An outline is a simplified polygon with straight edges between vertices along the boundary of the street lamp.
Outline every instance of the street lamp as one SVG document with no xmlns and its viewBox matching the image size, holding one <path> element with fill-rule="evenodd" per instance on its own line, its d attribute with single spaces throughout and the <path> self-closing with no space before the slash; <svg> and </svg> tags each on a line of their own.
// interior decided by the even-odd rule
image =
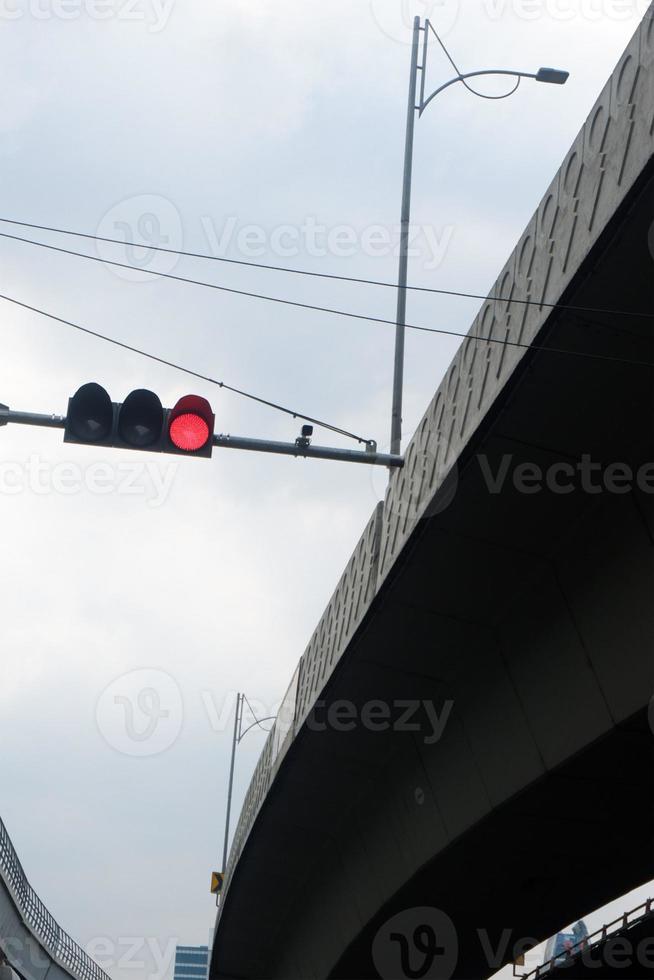
<svg viewBox="0 0 654 980">
<path fill-rule="evenodd" d="M 479 97 L 495 100 L 509 97 L 518 89 L 522 78 L 529 78 L 539 82 L 563 85 L 567 80 L 570 73 L 556 69 L 541 68 L 535 73 L 495 69 L 462 73 L 457 66 L 429 20 L 422 25 L 420 17 L 416 17 L 414 21 L 406 133 L 403 182 L 395 348 L 391 428 L 390 453 L 399 455 L 401 446 L 402 406 L 408 263 L 411 199 L 411 181 L 413 161 L 414 131 L 416 115 L 420 118 L 427 107 L 442 91 L 457 83 L 461 83 L 473 94 Z M 429 36 L 432 32 L 455 71 L 456 75 L 425 98 L 426 74 Z M 477 91 L 469 83 L 468 79 L 491 75 L 505 76 L 515 78 L 516 83 L 510 91 L 499 95 L 487 95 Z M 418 72 L 421 72 L 420 98 L 417 104 Z M 422 63 L 419 64 L 421 31 L 424 35 L 422 49 Z"/>
<path fill-rule="evenodd" d="M 276 716 L 270 716 L 258 719 L 249 703 L 245 694 L 237 693 L 229 776 L 226 813 L 222 869 L 224 874 L 227 869 L 228 847 L 231 808 L 235 759 L 235 755 L 237 746 L 248 732 L 256 726 L 263 727 L 262 722 L 275 720 Z M 254 721 L 243 730 L 243 703 L 247 703 Z"/>
</svg>

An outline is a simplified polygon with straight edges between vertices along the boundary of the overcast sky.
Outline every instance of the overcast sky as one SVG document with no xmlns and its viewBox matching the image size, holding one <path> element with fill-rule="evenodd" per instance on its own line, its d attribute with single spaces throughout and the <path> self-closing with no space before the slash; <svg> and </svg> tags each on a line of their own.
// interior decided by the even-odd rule
<svg viewBox="0 0 654 980">
<path fill-rule="evenodd" d="M 431 15 L 462 68 L 563 66 L 573 73 L 566 89 L 525 83 L 512 99 L 491 104 L 450 89 L 418 124 L 414 178 L 414 283 L 486 293 L 508 256 L 644 12 L 643 0 L 332 0 L 321 4 L 298 0 L 0 0 L 0 216 L 304 269 L 393 280 L 397 239 L 411 15 Z M 104 936 L 112 953 L 99 958 L 117 980 L 165 976 L 174 943 L 206 943 L 215 914 L 208 876 L 220 863 L 233 698 L 239 689 L 272 714 L 375 504 L 383 496 L 385 473 L 345 465 L 218 451 L 210 462 L 65 446 L 59 432 L 10 426 L 0 432 L 2 654 L 0 684 L 0 811 L 32 883 L 63 927 L 84 944 Z M 285 307 L 115 269 L 0 238 L 2 293 L 253 392 L 388 445 L 393 329 Z M 62 413 L 78 385 L 96 379 L 120 402 L 132 388 L 151 387 L 167 406 L 191 390 L 211 400 L 220 431 L 289 441 L 298 434 L 299 422 L 1 301 L 0 402 L 25 410 Z M 242 288 L 392 319 L 393 290 L 341 284 L 103 246 L 99 255 Z M 413 334 L 407 338 L 405 435 L 410 436 L 458 346 L 455 339 Z M 479 304 L 471 300 L 411 297 L 409 321 L 458 331 L 468 329 Z M 236 816 L 264 737 L 255 729 L 238 750 Z M 429 70 L 434 87 L 450 75 L 434 49 Z M 316 442 L 355 445 L 317 429 Z M 64 245 L 98 254 L 96 246 L 67 238 Z M 166 710 L 152 738 L 147 725 Z M 128 937 L 144 939 L 136 952 Z"/>
</svg>

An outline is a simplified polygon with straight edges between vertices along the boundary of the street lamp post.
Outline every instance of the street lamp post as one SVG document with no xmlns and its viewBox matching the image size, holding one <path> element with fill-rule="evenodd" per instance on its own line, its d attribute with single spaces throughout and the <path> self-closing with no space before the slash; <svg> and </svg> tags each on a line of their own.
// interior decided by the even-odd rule
<svg viewBox="0 0 654 980">
<path fill-rule="evenodd" d="M 276 716 L 269 716 L 258 720 L 247 701 L 245 694 L 237 693 L 229 774 L 224 839 L 222 871 L 226 873 L 227 867 L 230 821 L 236 749 L 245 735 L 256 726 L 262 727 L 262 722 L 269 721 L 274 721 Z M 247 728 L 243 729 L 243 705 L 247 702 L 254 720 Z"/>
<path fill-rule="evenodd" d="M 517 90 L 522 78 L 528 78 L 541 82 L 562 85 L 568 80 L 568 72 L 543 67 L 535 73 L 493 69 L 462 73 L 454 62 L 430 21 L 426 19 L 423 26 L 420 17 L 415 17 L 413 31 L 405 145 L 401 215 L 399 262 L 391 427 L 390 453 L 399 455 L 401 450 L 402 409 L 408 268 L 408 260 L 411 206 L 411 186 L 413 162 L 414 134 L 416 115 L 420 118 L 427 107 L 443 90 L 460 82 L 475 96 L 490 99 L 503 99 L 511 95 Z M 425 98 L 426 76 L 429 34 L 434 35 L 457 74 Z M 509 92 L 499 95 L 486 95 L 475 90 L 469 83 L 468 79 L 490 75 L 497 75 L 515 78 L 517 82 Z M 421 75 L 420 95 L 418 100 L 418 71 Z M 422 57 L 420 57 L 420 37 L 423 33 Z"/>
</svg>

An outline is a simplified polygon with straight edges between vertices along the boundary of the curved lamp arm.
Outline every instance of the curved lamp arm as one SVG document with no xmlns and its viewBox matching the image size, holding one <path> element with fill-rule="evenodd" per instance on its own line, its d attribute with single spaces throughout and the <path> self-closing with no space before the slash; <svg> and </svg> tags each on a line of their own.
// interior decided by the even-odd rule
<svg viewBox="0 0 654 980">
<path fill-rule="evenodd" d="M 244 736 L 253 728 L 258 726 L 262 727 L 261 723 L 270 720 L 275 720 L 277 716 L 269 716 L 259 719 L 255 719 L 245 730 L 241 731 L 237 740 L 237 743 L 241 744 L 240 743 Z M 269 730 L 264 730 L 265 731 L 271 731 Z"/>
<path fill-rule="evenodd" d="M 494 75 L 498 75 L 517 78 L 518 82 L 512 90 L 504 95 L 493 96 L 485 95 L 475 92 L 473 93 L 485 98 L 496 99 L 506 98 L 514 92 L 523 77 L 528 78 L 537 79 L 539 74 L 505 70 L 480 70 L 459 75 L 440 86 L 419 106 L 420 117 L 432 100 L 444 90 L 452 85 L 460 82 L 464 83 L 468 79 L 474 77 Z"/>
<path fill-rule="evenodd" d="M 452 85 L 460 82 L 474 94 L 480 97 L 488 99 L 503 99 L 513 94 L 517 89 L 522 78 L 530 78 L 539 82 L 562 85 L 566 83 L 569 77 L 569 73 L 562 70 L 542 67 L 535 73 L 530 73 L 517 71 L 496 69 L 490 70 L 481 70 L 465 73 L 461 73 L 440 86 L 425 100 L 421 98 L 421 103 L 417 108 L 420 117 L 432 100 L 444 90 Z M 467 79 L 475 77 L 497 75 L 516 78 L 517 82 L 513 89 L 504 94 L 495 96 L 478 92 L 467 85 Z"/>
</svg>

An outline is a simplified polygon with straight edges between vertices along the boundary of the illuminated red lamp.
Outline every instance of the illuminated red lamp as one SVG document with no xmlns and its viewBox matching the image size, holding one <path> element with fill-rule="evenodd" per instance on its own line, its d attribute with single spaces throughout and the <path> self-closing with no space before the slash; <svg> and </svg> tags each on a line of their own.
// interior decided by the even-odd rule
<svg viewBox="0 0 654 980">
<path fill-rule="evenodd" d="M 176 452 L 187 455 L 210 457 L 212 452 L 215 417 L 209 403 L 205 398 L 195 395 L 187 395 L 178 400 L 174 408 L 170 411 L 168 419 L 168 429 L 169 451 Z"/>
<path fill-rule="evenodd" d="M 169 432 L 171 441 L 178 449 L 188 452 L 196 451 L 204 447 L 209 435 L 209 427 L 204 418 L 194 413 L 186 413 L 179 416 L 171 423 Z"/>
</svg>

